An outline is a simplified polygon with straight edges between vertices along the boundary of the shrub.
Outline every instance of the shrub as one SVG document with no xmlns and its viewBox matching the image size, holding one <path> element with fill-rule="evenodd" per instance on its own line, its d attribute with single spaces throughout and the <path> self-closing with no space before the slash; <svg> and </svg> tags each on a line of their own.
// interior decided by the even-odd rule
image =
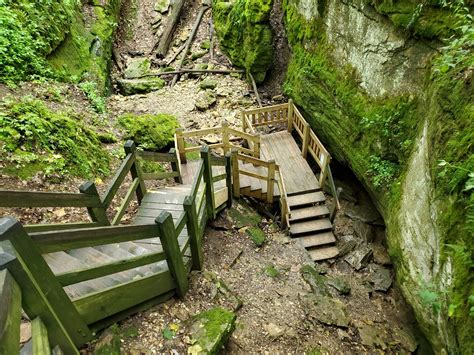
<svg viewBox="0 0 474 355">
<path fill-rule="evenodd" d="M 146 150 L 151 150 L 158 151 L 166 147 L 173 141 L 176 128 L 179 126 L 175 117 L 167 114 L 150 115 L 152 114 L 141 115 L 127 114 L 119 117 L 118 121 L 119 125 L 125 130 L 125 139 L 131 139 Z"/>
<path fill-rule="evenodd" d="M 47 174 L 53 173 L 63 175 L 68 173 L 83 177 L 92 177 L 96 175 L 104 175 L 108 173 L 109 155 L 102 147 L 96 134 L 78 120 L 69 117 L 64 114 L 52 112 L 40 101 L 27 96 L 18 100 L 6 99 L 0 106 L 0 151 L 7 154 L 1 154 L 10 172 L 26 177 L 24 173 L 25 169 L 29 170 L 27 175 L 31 175 L 39 170 L 43 170 Z"/>
</svg>

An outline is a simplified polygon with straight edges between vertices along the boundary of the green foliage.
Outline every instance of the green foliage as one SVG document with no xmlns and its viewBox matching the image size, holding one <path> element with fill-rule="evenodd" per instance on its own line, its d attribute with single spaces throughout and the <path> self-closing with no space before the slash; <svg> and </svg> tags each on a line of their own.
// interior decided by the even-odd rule
<svg viewBox="0 0 474 355">
<path fill-rule="evenodd" d="M 280 276 L 280 271 L 272 264 L 270 264 L 265 267 L 264 271 L 266 275 L 272 278 L 276 278 L 276 277 Z"/>
<path fill-rule="evenodd" d="M 266 238 L 266 236 L 262 229 L 256 226 L 249 227 L 246 232 L 250 237 L 250 238 L 254 243 L 257 247 L 261 247 L 264 243 Z"/>
<path fill-rule="evenodd" d="M 5 158 L 9 173 L 18 172 L 19 175 L 25 177 L 35 172 L 31 165 L 39 170 L 43 170 L 47 174 L 57 174 L 61 175 L 70 174 L 83 177 L 90 177 L 108 174 L 109 155 L 102 147 L 95 133 L 78 120 L 61 113 L 55 113 L 48 109 L 42 102 L 31 97 L 24 97 L 20 100 L 7 99 L 0 105 L 0 151 Z"/>
<path fill-rule="evenodd" d="M 178 128 L 178 122 L 174 116 L 166 114 L 151 115 L 151 114 L 142 115 L 126 114 L 118 118 L 118 123 L 125 131 L 125 138 L 133 140 L 143 148 L 147 150 L 151 150 L 158 151 L 166 147 L 173 142 L 176 128 Z"/>
<path fill-rule="evenodd" d="M 391 161 L 381 159 L 380 157 L 374 156 L 370 156 L 368 173 L 371 175 L 371 179 L 375 188 L 386 188 L 391 186 L 396 175 L 399 170 L 399 166 Z"/>
<path fill-rule="evenodd" d="M 87 81 L 82 83 L 79 86 L 83 91 L 86 96 L 94 109 L 97 113 L 105 113 L 106 109 L 106 105 L 104 97 L 102 97 L 99 93 L 97 89 L 97 84 L 91 81 Z"/>
<path fill-rule="evenodd" d="M 162 333 L 163 337 L 168 340 L 172 340 L 174 338 L 175 334 L 175 332 L 168 326 L 167 326 L 163 329 Z"/>
<path fill-rule="evenodd" d="M 262 82 L 272 62 L 273 58 L 272 33 L 269 21 L 270 11 L 272 7 L 273 0 L 238 0 L 232 3 L 224 0 L 213 1 L 213 14 L 216 32 L 219 39 L 221 48 L 230 58 L 234 65 L 245 69 L 253 75 L 257 83 Z"/>
</svg>

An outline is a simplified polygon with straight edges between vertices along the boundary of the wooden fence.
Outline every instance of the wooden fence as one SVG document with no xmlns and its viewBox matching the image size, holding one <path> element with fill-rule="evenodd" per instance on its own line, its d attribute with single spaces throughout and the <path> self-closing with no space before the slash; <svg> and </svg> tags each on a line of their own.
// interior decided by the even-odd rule
<svg viewBox="0 0 474 355">
<path fill-rule="evenodd" d="M 260 156 L 260 136 L 258 136 L 234 129 L 229 127 L 227 123 L 224 123 L 218 127 L 189 131 L 185 131 L 182 129 L 177 129 L 175 137 L 175 145 L 182 163 L 186 163 L 186 154 L 200 150 L 202 145 L 200 143 L 186 147 L 186 143 L 185 139 L 198 138 L 204 137 L 211 134 L 217 134 L 219 142 L 207 145 L 212 149 L 222 148 L 225 155 L 234 148 L 245 154 L 258 157 Z M 232 143 L 234 138 L 239 139 L 243 139 L 247 144 L 248 148 L 243 147 Z"/>
</svg>

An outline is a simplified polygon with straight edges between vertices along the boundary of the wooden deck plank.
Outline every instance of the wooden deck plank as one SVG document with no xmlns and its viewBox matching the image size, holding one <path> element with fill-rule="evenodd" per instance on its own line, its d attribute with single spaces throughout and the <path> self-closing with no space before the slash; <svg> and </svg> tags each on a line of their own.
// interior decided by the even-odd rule
<svg viewBox="0 0 474 355">
<path fill-rule="evenodd" d="M 321 192 L 310 192 L 312 193 L 308 193 L 299 195 L 289 196 L 288 199 L 288 203 L 290 207 L 290 209 L 293 209 L 298 206 L 304 206 L 313 205 L 321 203 L 325 201 L 325 197 L 323 193 Z"/>
<path fill-rule="evenodd" d="M 300 150 L 292 136 L 287 132 L 277 132 L 267 135 L 262 135 L 261 142 L 261 151 L 262 159 L 267 160 L 274 159 L 276 163 L 280 166 L 283 178 L 285 182 L 288 194 L 298 193 L 319 188 L 319 184 L 317 179 L 306 160 L 302 156 Z"/>
</svg>

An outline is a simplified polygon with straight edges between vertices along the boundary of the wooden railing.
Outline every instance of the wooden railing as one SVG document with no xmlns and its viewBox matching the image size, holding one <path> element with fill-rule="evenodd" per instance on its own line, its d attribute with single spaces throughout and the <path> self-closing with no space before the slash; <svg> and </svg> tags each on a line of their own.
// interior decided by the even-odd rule
<svg viewBox="0 0 474 355">
<path fill-rule="evenodd" d="M 275 105 L 252 110 L 243 111 L 242 116 L 242 120 L 244 131 L 248 131 L 257 135 L 255 127 L 273 124 L 285 124 L 289 133 L 295 130 L 300 137 L 302 141 L 301 149 L 303 158 L 307 158 L 308 152 L 313 157 L 320 169 L 319 185 L 323 186 L 328 176 L 329 165 L 332 157 L 320 141 L 315 133 L 293 102 L 290 100 L 285 104 Z"/>
<path fill-rule="evenodd" d="M 134 196 L 140 202 L 146 192 L 145 180 L 174 178 L 177 182 L 181 182 L 181 177 L 179 157 L 174 149 L 167 153 L 159 153 L 138 151 L 132 141 L 127 141 L 124 147 L 126 156 L 109 184 L 102 198 L 93 182 L 86 182 L 79 187 L 80 193 L 52 192 L 12 191 L 0 190 L 0 207 L 65 207 L 86 208 L 92 222 L 24 225 L 24 228 L 29 232 L 34 232 L 86 228 L 110 225 L 119 225 Z M 132 181 L 113 218 L 109 219 L 107 211 L 128 174 L 131 174 Z M 140 159 L 163 163 L 170 163 L 172 171 L 168 172 L 152 173 L 143 172 L 139 163 Z"/>
<path fill-rule="evenodd" d="M 214 149 L 222 148 L 226 155 L 231 149 L 236 148 L 240 152 L 253 156 L 260 157 L 260 136 L 258 136 L 231 128 L 227 123 L 224 123 L 218 127 L 189 131 L 185 131 L 182 129 L 177 129 L 175 137 L 175 145 L 182 163 L 186 163 L 187 159 L 185 154 L 193 152 L 200 151 L 202 144 L 197 144 L 190 146 L 186 146 L 186 139 L 203 137 L 212 134 L 219 136 L 219 143 L 209 144 L 209 148 Z M 247 142 L 249 149 L 232 143 L 233 139 L 232 138 L 242 139 Z"/>
</svg>

